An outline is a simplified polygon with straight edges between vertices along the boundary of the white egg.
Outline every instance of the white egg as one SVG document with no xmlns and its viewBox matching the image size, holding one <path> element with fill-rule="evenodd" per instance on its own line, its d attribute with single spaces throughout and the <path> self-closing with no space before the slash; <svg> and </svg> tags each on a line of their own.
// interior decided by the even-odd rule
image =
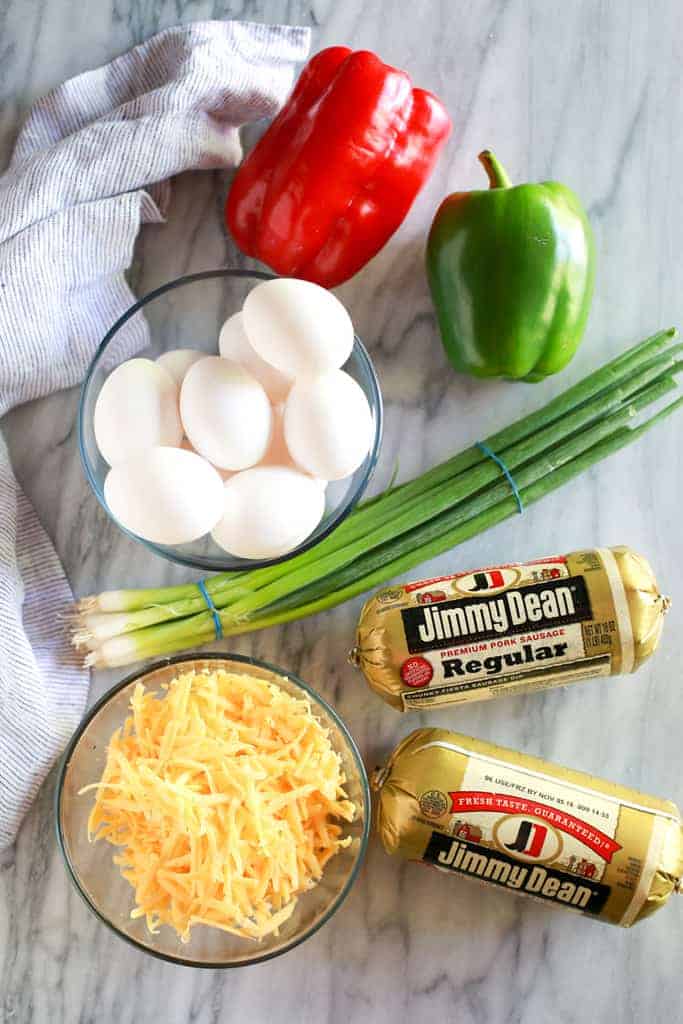
<svg viewBox="0 0 683 1024">
<path fill-rule="evenodd" d="M 204 352 L 188 349 L 176 349 L 164 353 L 156 359 L 157 363 L 162 366 L 168 371 L 175 381 L 179 388 L 187 372 L 191 366 L 205 356 Z"/>
<path fill-rule="evenodd" d="M 112 468 L 105 479 L 104 494 L 109 509 L 122 526 L 143 539 L 160 544 L 173 545 L 191 542 L 210 532 L 222 516 L 224 507 L 224 484 L 216 470 L 205 460 L 195 453 L 178 448 L 154 447 L 145 450 Z"/>
<path fill-rule="evenodd" d="M 284 403 L 280 403 L 272 408 L 272 431 L 269 446 L 259 465 L 278 466 L 289 466 L 293 468 L 297 468 L 288 450 L 284 436 Z"/>
<path fill-rule="evenodd" d="M 284 431 L 287 447 L 296 464 L 311 475 L 326 480 L 339 480 L 353 473 L 366 456 L 371 443 L 373 428 L 372 415 L 365 395 L 360 386 L 344 371 L 334 370 L 311 378 L 302 378 L 296 382 L 286 402 L 284 414 Z"/>
<path fill-rule="evenodd" d="M 213 539 L 224 550 L 239 557 L 258 559 L 276 558 L 295 549 L 313 532 L 323 516 L 325 505 L 324 491 L 315 480 L 292 468 L 280 466 L 259 466 L 237 474 L 224 484 L 225 500 L 223 516 L 212 532 Z"/>
<path fill-rule="evenodd" d="M 210 356 L 202 359 L 192 366 L 184 379 L 180 396 L 180 411 L 185 433 L 193 448 L 216 467 L 229 470 L 243 470 L 258 463 L 264 456 L 270 440 L 272 423 L 272 410 L 264 389 L 247 371 L 232 360 Z"/>
<path fill-rule="evenodd" d="M 302 469 L 294 461 L 287 446 L 284 435 L 284 402 L 273 407 L 273 424 L 270 443 L 265 455 L 258 465 L 263 466 L 287 466 L 298 470 Z M 307 474 L 314 480 L 321 489 L 325 491 L 328 481 Z M 222 474 L 225 480 L 228 476 Z"/>
<path fill-rule="evenodd" d="M 184 434 L 178 408 L 178 387 L 168 371 L 151 359 L 135 358 L 120 364 L 105 380 L 96 401 L 93 422 L 95 438 L 102 456 L 112 466 L 144 449 L 156 446 L 178 446 Z"/>
<path fill-rule="evenodd" d="M 220 469 L 219 467 L 214 467 L 223 481 L 227 480 L 234 475 L 234 471 Z M 200 454 L 195 450 L 187 438 L 185 436 L 180 445 L 181 449 L 193 452 L 198 455 Z"/>
<path fill-rule="evenodd" d="M 243 322 L 248 339 L 260 357 L 294 379 L 304 374 L 317 373 L 341 367 L 350 355 L 355 337 L 352 322 L 344 306 L 330 291 L 310 282 L 288 278 L 276 278 L 257 285 L 246 298 L 243 309 Z"/>
<path fill-rule="evenodd" d="M 224 324 L 219 335 L 219 352 L 222 357 L 233 360 L 246 369 L 263 387 L 273 403 L 281 402 L 288 393 L 294 380 L 260 357 L 250 343 L 244 328 L 242 312 L 234 313 Z"/>
</svg>

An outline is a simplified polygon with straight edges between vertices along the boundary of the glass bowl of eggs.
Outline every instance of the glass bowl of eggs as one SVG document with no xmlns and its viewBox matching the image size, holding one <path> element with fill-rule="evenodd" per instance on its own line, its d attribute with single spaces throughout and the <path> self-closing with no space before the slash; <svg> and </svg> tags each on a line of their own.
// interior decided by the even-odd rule
<svg viewBox="0 0 683 1024">
<path fill-rule="evenodd" d="M 114 324 L 100 345 L 84 380 L 79 407 L 79 444 L 86 477 L 104 510 L 125 533 L 166 559 L 207 571 L 233 571 L 274 564 L 314 545 L 338 526 L 362 497 L 377 462 L 382 432 L 382 399 L 375 370 L 343 304 L 330 292 L 308 282 L 252 271 L 225 268 L 188 275 L 169 282 L 140 299 Z"/>
</svg>

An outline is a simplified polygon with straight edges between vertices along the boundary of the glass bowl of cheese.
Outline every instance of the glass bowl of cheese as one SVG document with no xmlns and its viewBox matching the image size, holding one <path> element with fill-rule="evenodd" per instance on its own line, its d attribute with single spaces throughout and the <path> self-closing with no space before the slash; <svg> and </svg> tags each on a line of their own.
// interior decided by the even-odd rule
<svg viewBox="0 0 683 1024">
<path fill-rule="evenodd" d="M 71 740 L 60 765 L 56 794 L 57 838 L 70 878 L 92 912 L 123 939 L 156 957 L 187 966 L 222 968 L 261 962 L 288 951 L 316 932 L 338 910 L 356 879 L 367 845 L 370 823 L 370 796 L 366 772 L 356 745 L 340 717 L 314 690 L 292 675 L 266 663 L 238 655 L 208 654 L 167 659 L 125 678 L 93 705 Z"/>
</svg>

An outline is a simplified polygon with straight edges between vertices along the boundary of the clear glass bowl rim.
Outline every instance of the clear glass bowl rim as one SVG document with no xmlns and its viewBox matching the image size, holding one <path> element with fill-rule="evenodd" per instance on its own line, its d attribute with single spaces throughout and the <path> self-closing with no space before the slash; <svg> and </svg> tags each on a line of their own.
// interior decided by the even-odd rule
<svg viewBox="0 0 683 1024">
<path fill-rule="evenodd" d="M 365 857 L 371 828 L 372 810 L 370 787 L 366 768 L 357 746 L 348 728 L 335 709 L 310 686 L 294 674 L 263 660 L 240 654 L 217 652 L 185 654 L 159 660 L 132 673 L 105 692 L 86 713 L 73 734 L 59 762 L 54 799 L 55 828 L 58 845 L 71 882 L 90 911 L 117 936 L 140 951 L 171 964 L 202 969 L 229 969 L 250 966 L 266 962 L 288 952 L 308 939 L 327 923 L 345 901 L 355 882 Z M 287 678 L 302 690 L 311 700 L 313 706 L 319 705 L 330 715 L 342 734 L 358 770 L 364 814 L 364 821 L 359 850 L 354 866 L 338 896 L 317 922 L 281 948 L 245 962 L 201 962 L 180 957 L 173 957 L 142 944 L 119 929 L 92 901 L 83 887 L 67 852 L 60 816 L 61 798 L 69 761 L 83 734 L 100 709 L 128 685 L 161 668 L 190 662 L 215 660 L 236 662 L 257 667 Z"/>
<path fill-rule="evenodd" d="M 231 277 L 240 279 L 251 278 L 262 280 L 274 279 L 277 275 L 261 271 L 226 267 L 202 271 L 172 279 L 138 299 L 109 329 L 100 343 L 89 365 L 81 387 L 77 416 L 79 452 L 84 471 L 90 487 L 107 516 L 123 533 L 158 556 L 193 569 L 212 572 L 241 572 L 278 564 L 305 552 L 323 540 L 343 522 L 362 498 L 375 470 L 379 456 L 383 430 L 383 399 L 374 365 L 361 339 L 354 332 L 354 345 L 370 385 L 372 406 L 376 424 L 367 466 L 356 487 L 335 510 L 324 530 L 308 538 L 292 551 L 272 559 L 240 559 L 234 562 L 226 552 L 224 564 L 207 565 L 193 556 L 174 551 L 172 546 L 164 546 L 148 541 L 126 529 L 111 513 L 88 457 L 84 440 L 85 404 L 92 378 L 106 349 L 122 326 L 142 308 L 167 292 L 201 280 Z"/>
</svg>

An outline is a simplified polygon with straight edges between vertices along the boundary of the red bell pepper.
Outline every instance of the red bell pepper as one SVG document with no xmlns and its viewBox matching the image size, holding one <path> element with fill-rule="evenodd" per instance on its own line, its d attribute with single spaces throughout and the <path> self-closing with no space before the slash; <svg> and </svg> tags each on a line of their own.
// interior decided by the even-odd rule
<svg viewBox="0 0 683 1024">
<path fill-rule="evenodd" d="M 451 129 L 450 119 L 440 101 L 428 91 L 414 88 L 407 74 L 383 63 L 372 53 L 333 46 L 315 55 L 304 69 L 288 102 L 238 169 L 226 202 L 226 222 L 240 249 L 282 275 L 300 277 L 332 288 L 351 277 L 380 250 L 402 221 L 430 173 Z"/>
</svg>

